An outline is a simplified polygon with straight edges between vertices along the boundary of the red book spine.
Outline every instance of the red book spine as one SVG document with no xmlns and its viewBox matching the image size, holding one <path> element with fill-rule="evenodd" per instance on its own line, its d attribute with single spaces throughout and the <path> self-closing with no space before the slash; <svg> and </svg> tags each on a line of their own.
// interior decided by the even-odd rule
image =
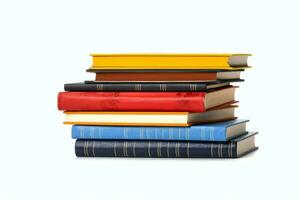
<svg viewBox="0 0 300 200">
<path fill-rule="evenodd" d="M 58 109 L 68 111 L 153 111 L 186 112 L 204 112 L 205 110 L 204 100 L 206 92 L 60 92 L 58 95 Z"/>
</svg>

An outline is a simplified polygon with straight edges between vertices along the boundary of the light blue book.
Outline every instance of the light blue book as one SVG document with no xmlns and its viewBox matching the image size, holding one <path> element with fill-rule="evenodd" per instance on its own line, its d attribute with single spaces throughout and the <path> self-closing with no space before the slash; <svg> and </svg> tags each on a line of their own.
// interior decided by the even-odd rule
<svg viewBox="0 0 300 200">
<path fill-rule="evenodd" d="M 112 140 L 166 140 L 189 141 L 226 141 L 238 136 L 246 133 L 246 123 L 250 120 L 233 120 L 229 121 L 199 125 L 195 125 L 188 127 L 148 127 L 126 126 L 92 126 L 74 125 L 72 128 L 72 139 L 89 139 Z"/>
</svg>

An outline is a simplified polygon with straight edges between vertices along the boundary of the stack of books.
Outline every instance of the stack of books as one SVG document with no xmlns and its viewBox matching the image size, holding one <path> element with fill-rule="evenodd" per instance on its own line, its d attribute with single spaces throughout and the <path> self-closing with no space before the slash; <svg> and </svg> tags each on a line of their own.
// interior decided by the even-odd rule
<svg viewBox="0 0 300 200">
<path fill-rule="evenodd" d="M 87 71 L 96 74 L 95 80 L 76 83 L 64 84 L 65 92 L 60 92 L 58 96 L 58 109 L 63 110 L 66 117 L 63 124 L 72 124 L 72 138 L 76 139 L 75 152 L 78 157 L 152 157 L 175 158 L 237 158 L 256 150 L 255 141 L 256 132 L 248 132 L 246 128 L 247 120 L 237 119 L 234 113 L 237 106 L 235 95 L 236 87 L 231 83 L 244 81 L 240 78 L 241 73 L 248 68 L 247 59 L 250 54 L 92 54 L 93 64 Z"/>
</svg>

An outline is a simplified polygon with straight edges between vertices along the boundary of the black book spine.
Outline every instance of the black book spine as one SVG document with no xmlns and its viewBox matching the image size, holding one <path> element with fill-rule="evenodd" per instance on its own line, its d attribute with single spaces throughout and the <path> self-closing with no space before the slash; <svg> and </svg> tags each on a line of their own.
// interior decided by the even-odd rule
<svg viewBox="0 0 300 200">
<path fill-rule="evenodd" d="M 237 153 L 236 142 L 228 142 L 224 143 L 218 142 L 178 142 L 156 141 L 132 141 L 110 140 L 80 140 L 80 139 L 76 141 L 75 148 L 75 152 L 77 157 L 141 157 L 148 158 L 146 157 L 163 158 L 237 158 Z"/>
<path fill-rule="evenodd" d="M 205 91 L 206 89 L 206 84 L 196 83 L 171 83 L 167 84 L 161 83 L 111 83 L 92 84 L 76 83 L 72 83 L 70 84 L 65 84 L 64 87 L 65 91 L 106 91 L 108 92 L 112 91 L 121 92 L 131 92 L 129 91 L 136 92 L 142 91 L 147 92 L 153 92 L 157 91 L 164 92 L 162 91 L 169 92 L 196 92 Z"/>
<path fill-rule="evenodd" d="M 97 88 L 99 87 L 95 84 L 91 84 L 77 83 L 66 83 L 68 84 L 64 84 L 64 90 L 67 91 L 101 91 Z"/>
</svg>

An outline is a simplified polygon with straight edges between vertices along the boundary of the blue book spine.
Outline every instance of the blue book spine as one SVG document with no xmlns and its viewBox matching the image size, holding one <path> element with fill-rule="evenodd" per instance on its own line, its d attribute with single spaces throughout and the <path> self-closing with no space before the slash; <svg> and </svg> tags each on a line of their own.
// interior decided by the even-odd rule
<svg viewBox="0 0 300 200">
<path fill-rule="evenodd" d="M 103 126 L 88 126 L 74 125 L 72 128 L 72 139 L 100 139 L 107 140 L 105 139 L 116 140 L 168 140 L 191 141 L 227 141 L 226 134 L 227 126 L 202 126 L 180 127 L 141 127 Z"/>
</svg>

